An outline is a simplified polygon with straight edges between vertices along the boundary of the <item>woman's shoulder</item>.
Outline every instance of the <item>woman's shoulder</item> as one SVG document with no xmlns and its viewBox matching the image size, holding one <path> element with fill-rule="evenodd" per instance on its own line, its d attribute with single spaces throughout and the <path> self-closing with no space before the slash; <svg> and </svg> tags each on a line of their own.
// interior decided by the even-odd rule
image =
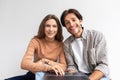
<svg viewBox="0 0 120 80">
<path fill-rule="evenodd" d="M 37 44 L 41 43 L 43 41 L 40 39 L 36 38 L 32 38 L 31 41 L 32 43 Z"/>
<path fill-rule="evenodd" d="M 59 47 L 63 46 L 63 41 L 57 41 L 57 45 L 61 46 Z"/>
</svg>

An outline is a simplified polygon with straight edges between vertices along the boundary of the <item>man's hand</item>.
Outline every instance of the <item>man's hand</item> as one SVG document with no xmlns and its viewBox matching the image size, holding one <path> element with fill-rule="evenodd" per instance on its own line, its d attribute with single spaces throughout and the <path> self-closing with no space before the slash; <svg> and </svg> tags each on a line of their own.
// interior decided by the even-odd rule
<svg viewBox="0 0 120 80">
<path fill-rule="evenodd" d="M 72 69 L 67 70 L 68 73 L 77 73 L 77 71 Z"/>
</svg>

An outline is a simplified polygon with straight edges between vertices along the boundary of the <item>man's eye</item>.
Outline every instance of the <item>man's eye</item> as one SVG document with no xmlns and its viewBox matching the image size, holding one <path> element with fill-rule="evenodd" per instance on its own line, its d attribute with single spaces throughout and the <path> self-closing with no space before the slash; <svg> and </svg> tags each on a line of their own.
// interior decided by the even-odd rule
<svg viewBox="0 0 120 80">
<path fill-rule="evenodd" d="M 69 22 L 65 22 L 65 24 L 69 24 Z"/>
<path fill-rule="evenodd" d="M 77 20 L 72 20 L 73 22 Z"/>
</svg>

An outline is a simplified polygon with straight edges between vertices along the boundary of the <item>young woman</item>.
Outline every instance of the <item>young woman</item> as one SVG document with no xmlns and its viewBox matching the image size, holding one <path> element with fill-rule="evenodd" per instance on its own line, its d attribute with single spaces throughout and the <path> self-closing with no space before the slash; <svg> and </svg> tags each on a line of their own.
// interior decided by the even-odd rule
<svg viewBox="0 0 120 80">
<path fill-rule="evenodd" d="M 50 14 L 46 16 L 42 21 L 39 27 L 38 34 L 32 38 L 29 44 L 25 54 L 22 60 L 21 64 L 21 68 L 29 71 L 26 75 L 18 76 L 11 78 L 5 80 L 35 80 L 35 73 L 39 72 L 43 72 L 44 73 L 50 71 L 55 72 L 57 76 L 58 74 L 60 75 L 64 75 L 64 71 L 66 70 L 66 63 L 64 54 L 62 45 L 63 46 L 62 42 L 63 38 L 62 32 L 62 28 L 58 18 L 54 15 Z"/>
</svg>

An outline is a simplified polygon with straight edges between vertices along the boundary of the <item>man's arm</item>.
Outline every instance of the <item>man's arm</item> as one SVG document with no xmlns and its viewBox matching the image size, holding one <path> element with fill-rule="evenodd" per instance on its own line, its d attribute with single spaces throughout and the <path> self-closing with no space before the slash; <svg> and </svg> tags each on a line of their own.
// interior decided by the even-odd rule
<svg viewBox="0 0 120 80">
<path fill-rule="evenodd" d="M 103 78 L 104 75 L 101 71 L 97 70 L 93 71 L 93 72 L 89 77 L 90 80 L 100 80 L 102 76 Z"/>
<path fill-rule="evenodd" d="M 95 40 L 95 47 L 94 45 L 96 52 L 96 59 L 97 65 L 94 70 L 89 77 L 90 79 L 91 80 L 100 80 L 103 76 L 107 76 L 109 73 L 108 63 L 107 54 L 107 48 L 106 41 L 104 35 L 100 32 L 99 31 L 96 35 Z"/>
<path fill-rule="evenodd" d="M 71 49 L 72 50 L 70 46 L 70 43 L 66 42 L 64 42 L 64 47 L 63 45 L 64 50 L 67 63 L 67 70 L 66 71 L 70 73 L 74 73 L 78 71 L 77 70 L 75 66 L 75 65 L 72 54 L 71 51 L 72 53 Z"/>
</svg>

